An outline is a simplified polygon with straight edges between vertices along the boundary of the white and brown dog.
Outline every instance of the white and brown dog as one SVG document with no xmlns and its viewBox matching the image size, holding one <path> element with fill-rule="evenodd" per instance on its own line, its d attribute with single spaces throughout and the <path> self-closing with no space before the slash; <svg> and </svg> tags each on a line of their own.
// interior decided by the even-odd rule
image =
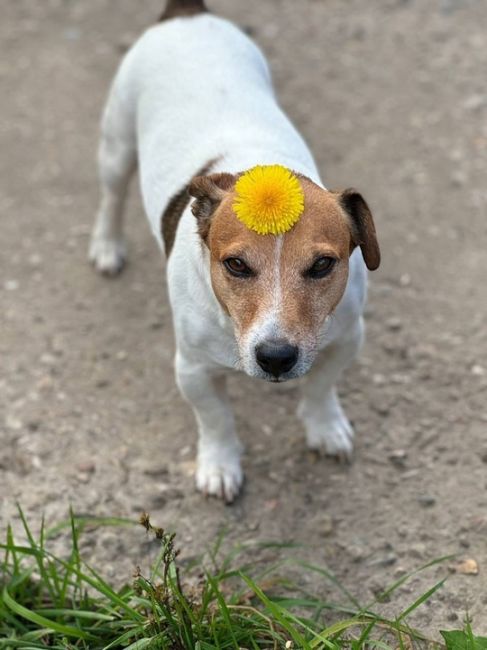
<svg viewBox="0 0 487 650">
<path fill-rule="evenodd" d="M 202 0 L 171 0 L 160 22 L 146 31 L 125 56 L 113 84 L 103 118 L 100 151 L 101 202 L 88 255 L 100 273 L 114 274 L 121 270 L 127 253 L 122 233 L 122 213 L 129 180 L 138 165 L 145 209 L 155 237 L 168 258 L 167 273 L 177 346 L 175 366 L 178 386 L 194 411 L 199 431 L 197 486 L 202 492 L 232 501 L 242 485 L 241 448 L 223 383 L 229 368 L 268 381 L 283 381 L 307 374 L 298 413 L 304 424 L 309 448 L 346 459 L 351 455 L 353 432 L 337 398 L 336 383 L 359 350 L 363 335 L 362 315 L 366 293 L 366 268 L 376 269 L 381 261 L 372 216 L 362 196 L 357 191 L 330 192 L 323 186 L 309 149 L 276 102 L 266 61 L 256 45 L 232 24 L 207 12 Z M 235 184 L 240 174 L 255 165 L 282 165 L 296 173 L 304 195 L 304 211 L 299 221 L 284 235 L 258 234 L 241 223 L 234 212 Z"/>
</svg>

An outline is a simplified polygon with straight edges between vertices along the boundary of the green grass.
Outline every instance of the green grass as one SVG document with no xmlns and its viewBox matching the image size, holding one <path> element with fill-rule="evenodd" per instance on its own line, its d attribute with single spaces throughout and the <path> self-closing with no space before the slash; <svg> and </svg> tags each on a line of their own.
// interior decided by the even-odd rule
<svg viewBox="0 0 487 650">
<path fill-rule="evenodd" d="M 106 650 L 110 648 L 178 650 L 276 649 L 289 648 L 308 650 L 377 648 L 381 650 L 410 650 L 414 647 L 442 647 L 408 625 L 408 617 L 443 585 L 441 580 L 392 620 L 387 620 L 374 610 L 377 603 L 361 606 L 355 598 L 343 588 L 327 570 L 302 563 L 295 563 L 294 571 L 317 573 L 341 592 L 344 603 L 325 602 L 277 574 L 289 565 L 269 567 L 256 576 L 254 566 L 235 568 L 236 553 L 219 560 L 221 539 L 198 563 L 182 572 L 174 535 L 152 525 L 147 514 L 139 520 L 146 532 L 158 541 L 159 551 L 148 577 L 136 569 L 131 583 L 116 589 L 84 561 L 79 552 L 79 538 L 87 526 L 132 524 L 124 520 L 79 518 L 70 513 L 69 521 L 47 530 L 43 522 L 38 537 L 34 536 L 23 513 L 19 507 L 26 543 L 16 544 L 9 525 L 4 543 L 0 545 L 3 559 L 0 563 L 0 649 L 22 648 L 28 650 L 43 648 Z M 442 632 L 448 650 L 487 650 L 487 640 L 474 636 L 468 621 L 463 630 Z M 66 557 L 57 557 L 49 551 L 49 540 L 68 525 L 70 529 L 70 551 Z M 388 599 L 411 576 L 404 576 L 382 595 Z M 420 570 L 442 561 L 436 560 Z"/>
</svg>

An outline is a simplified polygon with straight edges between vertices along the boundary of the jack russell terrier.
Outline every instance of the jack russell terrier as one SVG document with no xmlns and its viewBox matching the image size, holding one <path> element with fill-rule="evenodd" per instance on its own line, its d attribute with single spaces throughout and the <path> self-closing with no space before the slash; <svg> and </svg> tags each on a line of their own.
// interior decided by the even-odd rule
<svg viewBox="0 0 487 650">
<path fill-rule="evenodd" d="M 146 31 L 127 53 L 114 80 L 103 117 L 99 157 L 101 200 L 88 255 L 98 271 L 111 275 L 118 273 L 125 262 L 126 248 L 122 232 L 122 214 L 130 178 L 138 166 L 144 207 L 153 232 L 167 258 L 167 277 L 177 345 L 175 364 L 177 384 L 194 411 L 199 432 L 196 484 L 200 491 L 232 502 L 242 486 L 243 476 L 240 461 L 241 447 L 225 388 L 225 375 L 230 368 L 273 383 L 304 376 L 298 414 L 304 424 L 308 448 L 345 459 L 351 456 L 353 430 L 341 407 L 336 388 L 337 381 L 358 353 L 363 337 L 363 312 L 366 293 L 366 266 L 372 270 L 379 266 L 380 256 L 372 215 L 362 196 L 352 188 L 339 192 L 325 190 L 307 145 L 276 102 L 268 67 L 259 48 L 232 24 L 209 13 L 201 0 L 170 0 L 160 22 Z"/>
</svg>

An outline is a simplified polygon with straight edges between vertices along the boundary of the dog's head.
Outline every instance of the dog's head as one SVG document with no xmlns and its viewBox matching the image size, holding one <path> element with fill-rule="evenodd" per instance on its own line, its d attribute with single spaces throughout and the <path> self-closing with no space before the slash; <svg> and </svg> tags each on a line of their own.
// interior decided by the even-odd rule
<svg viewBox="0 0 487 650">
<path fill-rule="evenodd" d="M 236 199 L 235 184 L 240 176 L 223 173 L 195 177 L 189 186 L 189 193 L 195 198 L 192 207 L 202 241 L 209 251 L 211 282 L 218 301 L 233 321 L 242 366 L 247 374 L 271 381 L 281 381 L 301 376 L 310 369 L 317 351 L 319 334 L 325 321 L 333 312 L 343 295 L 348 279 L 349 256 L 356 246 L 360 246 L 367 267 L 372 270 L 379 266 L 380 256 L 372 215 L 362 195 L 351 189 L 340 192 L 326 191 L 304 176 L 298 176 L 304 196 L 304 210 L 298 222 L 282 235 L 258 234 L 244 225 L 237 217 L 233 208 Z"/>
</svg>

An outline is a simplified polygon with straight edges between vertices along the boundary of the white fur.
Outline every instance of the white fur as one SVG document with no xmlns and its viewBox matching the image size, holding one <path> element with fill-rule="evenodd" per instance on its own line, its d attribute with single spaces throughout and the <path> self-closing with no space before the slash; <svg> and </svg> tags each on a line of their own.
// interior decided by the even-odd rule
<svg viewBox="0 0 487 650">
<path fill-rule="evenodd" d="M 102 199 L 90 246 L 90 259 L 103 273 L 117 273 L 125 261 L 125 245 L 122 234 L 122 213 L 128 182 L 138 162 L 143 202 L 153 233 L 162 249 L 160 218 L 168 202 L 209 160 L 217 160 L 211 171 L 237 172 L 259 164 L 281 164 L 302 173 L 321 185 L 317 168 L 305 143 L 276 102 L 267 65 L 257 46 L 229 22 L 206 14 L 191 18 L 172 19 L 149 29 L 126 55 L 115 78 L 103 118 L 99 157 Z M 227 368 L 244 369 L 250 374 L 258 374 L 251 351 L 268 330 L 279 330 L 279 296 L 276 292 L 272 310 L 250 334 L 245 355 L 238 352 L 232 323 L 217 302 L 210 283 L 208 256 L 201 243 L 189 208 L 182 216 L 167 271 L 177 345 L 176 370 L 178 386 L 194 410 L 199 430 L 197 485 L 201 491 L 232 500 L 241 488 L 240 445 L 223 384 L 222 374 Z M 299 411 L 306 427 L 308 446 L 341 456 L 351 455 L 352 430 L 339 404 L 334 384 L 355 355 L 362 337 L 361 315 L 365 298 L 366 273 L 360 252 L 354 252 L 350 261 L 350 277 L 344 297 L 332 317 L 326 322 L 319 342 L 324 351 L 307 378 Z M 273 291 L 278 291 L 279 277 L 274 279 Z M 279 240 L 276 246 L 276 265 L 278 270 Z"/>
</svg>

